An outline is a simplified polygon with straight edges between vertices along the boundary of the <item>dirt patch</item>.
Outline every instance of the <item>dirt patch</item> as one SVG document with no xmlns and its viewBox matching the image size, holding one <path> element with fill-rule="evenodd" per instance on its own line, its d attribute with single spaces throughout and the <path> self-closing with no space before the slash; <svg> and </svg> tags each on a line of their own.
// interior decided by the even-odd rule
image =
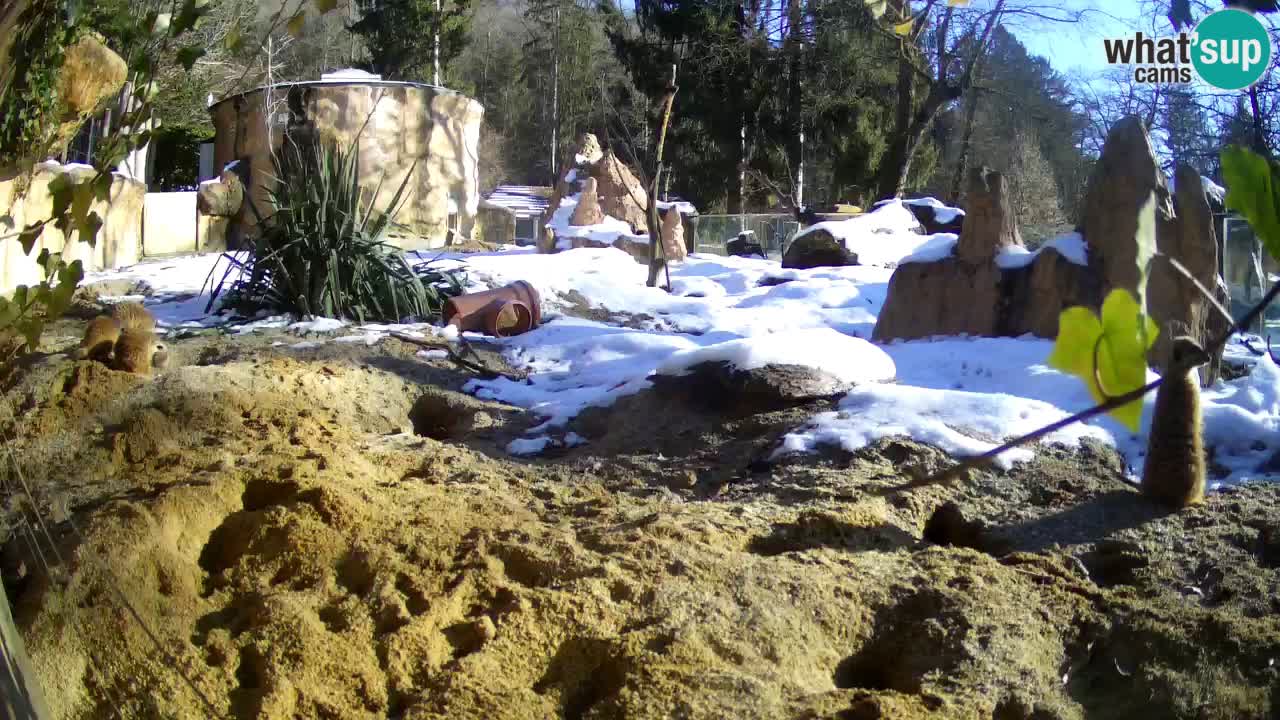
<svg viewBox="0 0 1280 720">
<path fill-rule="evenodd" d="M 1106 449 L 1055 450 L 1009 473 L 981 472 L 957 484 L 904 491 L 905 468 L 940 465 L 938 451 L 892 439 L 862 451 L 774 462 L 769 456 L 781 436 L 824 405 L 733 417 L 650 390 L 579 418 L 573 428 L 591 441 L 555 459 L 516 461 L 496 449 L 532 421 L 523 413 L 457 393 L 467 377 L 399 342 L 290 351 L 276 338 L 236 340 L 202 336 L 174 341 L 185 362 L 151 379 L 137 379 L 50 355 L 23 368 L 4 394 L 19 419 L 5 428 L 24 475 L 57 523 L 52 546 L 32 546 L 10 508 L 3 560 L 6 587 L 56 717 L 235 717 L 718 718 L 722 717 L 867 718 L 1265 718 L 1278 709 L 1274 650 L 1280 643 L 1280 531 L 1272 512 L 1280 492 L 1266 484 L 1214 495 L 1204 507 L 1171 515 L 1147 506 L 1119 476 L 1118 458 Z M 161 654 L 123 608 L 117 589 L 165 643 Z M 213 707 L 209 710 L 173 669 L 180 668 Z"/>
</svg>

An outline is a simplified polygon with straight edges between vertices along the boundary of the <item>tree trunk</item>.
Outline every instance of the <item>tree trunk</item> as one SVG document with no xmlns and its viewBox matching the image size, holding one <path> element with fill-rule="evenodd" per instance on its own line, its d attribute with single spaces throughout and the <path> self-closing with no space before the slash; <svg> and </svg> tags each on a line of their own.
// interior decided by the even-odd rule
<svg viewBox="0 0 1280 720">
<path fill-rule="evenodd" d="M 898 70 L 898 100 L 895 112 L 893 139 L 880 162 L 877 183 L 878 194 L 880 198 L 897 197 L 902 193 L 906 177 L 915 147 L 909 140 L 909 133 L 912 122 L 912 111 L 914 104 L 915 71 L 906 55 L 909 51 L 904 42 Z"/>
<path fill-rule="evenodd" d="M 962 184 L 966 175 L 968 158 L 971 151 L 972 139 L 974 128 L 976 111 L 980 100 L 980 94 L 975 90 L 970 91 L 969 104 L 965 114 L 964 129 L 960 148 L 957 158 L 956 170 L 952 180 L 949 200 L 953 205 L 958 201 L 961 194 Z"/>
<path fill-rule="evenodd" d="M 803 156 L 802 59 L 802 24 L 803 20 L 801 0 L 788 0 L 788 27 L 787 46 L 788 64 L 787 151 L 788 169 L 796 175 L 788 180 L 794 184 L 791 199 L 798 213 L 802 205 L 803 169 Z"/>
<path fill-rule="evenodd" d="M 650 246 L 650 257 L 647 287 L 656 287 L 659 273 L 667 266 L 657 203 L 663 169 L 663 160 L 666 136 L 670 121 L 674 99 L 677 89 L 676 83 L 677 65 L 672 64 L 670 80 L 663 99 L 663 111 L 655 158 L 655 172 L 648 192 L 646 216 Z M 668 212 L 677 212 L 674 208 Z"/>
</svg>

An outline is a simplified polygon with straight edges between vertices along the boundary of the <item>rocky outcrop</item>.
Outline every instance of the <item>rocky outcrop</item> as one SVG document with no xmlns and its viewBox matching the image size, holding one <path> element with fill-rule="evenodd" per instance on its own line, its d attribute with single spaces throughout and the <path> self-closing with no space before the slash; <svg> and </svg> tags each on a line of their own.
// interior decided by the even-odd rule
<svg viewBox="0 0 1280 720">
<path fill-rule="evenodd" d="M 602 149 L 597 139 L 589 133 L 579 138 L 579 147 L 570 164 L 563 168 L 543 217 L 537 244 L 540 253 L 552 253 L 565 246 L 556 235 L 558 226 L 562 235 L 568 235 L 568 247 L 619 247 L 646 264 L 649 256 L 647 214 L 648 194 L 635 174 L 611 151 Z M 668 260 L 674 263 L 685 259 L 688 254 L 681 214 L 674 204 L 660 215 L 660 238 Z M 592 234 L 591 238 L 573 237 L 574 233 L 565 233 L 565 226 L 589 226 L 607 222 L 609 218 L 622 221 L 627 227 L 612 223 L 607 231 Z M 557 221 L 556 214 L 563 199 L 577 196 L 578 200 L 573 212 L 567 219 L 562 213 Z M 606 243 L 605 236 L 617 231 L 617 239 Z"/>
<path fill-rule="evenodd" d="M 747 415 L 773 411 L 839 395 L 848 391 L 851 386 L 823 371 L 807 366 L 783 364 L 772 364 L 746 371 L 726 362 L 717 361 L 701 363 L 691 367 L 687 373 L 679 376 L 655 375 L 650 379 L 659 390 L 676 391 L 699 404 L 716 410 L 736 412 Z"/>
<path fill-rule="evenodd" d="M 1138 279 L 1136 235 L 1138 214 L 1153 192 L 1156 196 L 1157 226 L 1167 225 L 1174 215 L 1167 183 L 1159 166 L 1147 131 L 1139 118 L 1131 116 L 1119 122 L 1111 129 L 1091 176 L 1086 193 L 1081 231 L 1088 246 L 1090 267 L 1102 275 L 1105 291 L 1115 288 L 1137 289 Z"/>
<path fill-rule="evenodd" d="M 1004 179 L 1001 175 L 987 168 L 977 168 L 969 175 L 967 220 L 952 256 L 931 262 L 911 262 L 898 266 L 890 280 L 887 297 L 874 330 L 875 340 L 912 339 L 941 335 L 997 335 L 1002 323 L 1001 269 L 995 263 L 996 254 L 1010 247 L 1022 245 Z"/>
<path fill-rule="evenodd" d="M 647 265 L 649 261 L 650 246 L 648 242 L 633 239 L 627 236 L 622 236 L 612 242 L 608 243 L 589 237 L 575 237 L 569 238 L 569 243 L 572 248 L 605 248 L 612 247 L 620 249 L 632 256 L 636 261 Z"/>
<path fill-rule="evenodd" d="M 197 190 L 197 209 L 203 215 L 219 217 L 235 217 L 240 213 L 244 200 L 244 186 L 238 175 L 230 170 L 224 170 L 216 181 L 202 183 Z"/>
<path fill-rule="evenodd" d="M 1148 355 L 1153 367 L 1164 369 L 1170 358 L 1172 338 L 1186 333 L 1205 345 L 1226 331 L 1228 323 L 1196 287 L 1196 282 L 1210 293 L 1219 294 L 1219 247 L 1213 221 L 1213 211 L 1198 172 L 1184 164 L 1175 171 L 1174 220 L 1161 227 L 1157 242 L 1160 254 L 1153 260 L 1147 292 L 1148 312 L 1163 330 Z M 1221 351 L 1201 373 L 1202 382 L 1209 384 L 1217 379 L 1221 366 Z M 1169 258 L 1175 258 L 1193 278 L 1194 282 L 1175 269 Z"/>
<path fill-rule="evenodd" d="M 789 269 L 810 269 L 818 267 L 838 267 L 858 265 L 858 255 L 847 250 L 843 242 L 826 230 L 819 228 L 808 232 L 795 238 L 787 248 L 782 261 L 782 267 Z"/>
<path fill-rule="evenodd" d="M 904 201 L 904 205 L 917 218 L 925 235 L 932 235 L 942 233 L 961 234 L 965 221 L 965 214 L 954 213 L 950 208 L 944 210 L 934 205 L 921 202 Z"/>
<path fill-rule="evenodd" d="M 661 237 L 664 256 L 668 262 L 677 262 L 685 260 L 689 252 L 685 242 L 684 229 L 680 214 L 675 208 L 669 208 L 661 219 Z"/>
<path fill-rule="evenodd" d="M 598 196 L 598 185 L 596 179 L 588 176 L 583 183 L 577 204 L 570 219 L 570 224 L 576 226 L 587 226 L 599 224 L 604 220 L 605 214 L 601 208 Z"/>
<path fill-rule="evenodd" d="M 1007 183 L 1003 175 L 988 168 L 982 167 L 971 170 L 969 178 L 965 220 L 955 252 L 957 258 L 974 263 L 989 261 L 994 255 L 1010 247 L 1023 245 L 1009 197 Z"/>
<path fill-rule="evenodd" d="M 591 176 L 597 181 L 599 188 L 600 206 L 605 214 L 624 221 L 631 225 L 634 232 L 638 234 L 647 232 L 646 208 L 648 200 L 648 195 L 640 181 L 622 161 L 617 158 L 612 151 L 606 151 L 598 162 L 590 167 Z"/>
<path fill-rule="evenodd" d="M 1226 297 L 1218 275 L 1219 245 L 1214 234 L 1212 209 L 1199 174 L 1189 168 L 1178 168 L 1176 194 L 1171 194 L 1144 126 L 1138 118 L 1127 118 L 1112 129 L 1087 188 L 1082 229 L 1083 238 L 1065 238 L 1062 245 L 1048 247 L 1019 263 L 1017 253 L 1005 253 L 1006 262 L 995 262 L 1001 251 L 1022 245 L 1002 177 L 984 170 L 971 175 L 963 230 L 952 257 L 930 263 L 909 263 L 896 269 L 873 336 L 879 340 L 919 338 L 942 334 L 1015 336 L 1030 333 L 1047 338 L 1057 337 L 1059 313 L 1072 305 L 1098 309 L 1112 288 L 1137 290 L 1139 275 L 1135 237 L 1139 212 L 1154 192 L 1158 256 L 1152 261 L 1147 288 L 1148 312 L 1162 330 L 1148 359 L 1159 371 L 1167 362 L 1171 338 L 1188 333 L 1205 344 L 1228 326 L 1188 279 L 1174 269 L 1169 257 L 1178 260 L 1207 290 Z M 1207 384 L 1218 376 L 1220 357 L 1200 373 Z"/>
</svg>

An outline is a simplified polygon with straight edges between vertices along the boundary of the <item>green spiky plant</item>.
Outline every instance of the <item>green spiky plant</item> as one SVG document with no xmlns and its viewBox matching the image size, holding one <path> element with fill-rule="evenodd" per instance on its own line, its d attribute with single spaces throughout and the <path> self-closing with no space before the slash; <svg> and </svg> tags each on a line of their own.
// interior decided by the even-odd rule
<svg viewBox="0 0 1280 720">
<path fill-rule="evenodd" d="M 275 182 L 269 193 L 269 215 L 258 217 L 259 233 L 240 250 L 224 254 L 230 265 L 211 292 L 210 309 L 229 281 L 224 306 L 246 314 L 266 309 L 306 316 L 319 316 L 368 321 L 396 322 L 408 319 L 428 321 L 438 317 L 447 299 L 463 291 L 460 270 L 435 268 L 428 262 L 412 267 L 399 249 L 385 241 L 416 166 L 416 162 L 394 193 L 385 213 L 374 209 L 383 181 L 370 193 L 360 185 L 358 152 L 353 144 L 347 147 L 288 142 L 274 158 Z"/>
</svg>

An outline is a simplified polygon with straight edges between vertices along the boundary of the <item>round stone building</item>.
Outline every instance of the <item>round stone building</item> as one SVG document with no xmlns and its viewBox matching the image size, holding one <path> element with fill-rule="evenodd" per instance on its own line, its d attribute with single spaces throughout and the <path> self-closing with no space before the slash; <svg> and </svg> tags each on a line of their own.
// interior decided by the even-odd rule
<svg viewBox="0 0 1280 720">
<path fill-rule="evenodd" d="M 209 107 L 215 129 L 214 156 L 215 168 L 231 168 L 247 186 L 246 199 L 251 199 L 264 216 L 268 214 L 267 189 L 273 180 L 271 151 L 283 147 L 286 137 L 303 137 L 347 146 L 356 141 L 359 152 L 359 171 L 363 186 L 370 192 L 381 185 L 376 204 L 385 210 L 410 169 L 413 173 L 394 220 L 408 227 L 410 235 L 389 238 L 405 248 L 430 248 L 444 245 L 450 230 L 469 236 L 478 209 L 479 193 L 477 158 L 483 107 L 476 101 L 454 91 L 420 83 L 386 81 L 375 75 L 351 70 L 325 75 L 317 81 L 276 84 L 226 98 Z M 242 233 L 252 233 L 257 217 L 245 204 L 228 229 L 228 244 L 233 247 Z"/>
</svg>

